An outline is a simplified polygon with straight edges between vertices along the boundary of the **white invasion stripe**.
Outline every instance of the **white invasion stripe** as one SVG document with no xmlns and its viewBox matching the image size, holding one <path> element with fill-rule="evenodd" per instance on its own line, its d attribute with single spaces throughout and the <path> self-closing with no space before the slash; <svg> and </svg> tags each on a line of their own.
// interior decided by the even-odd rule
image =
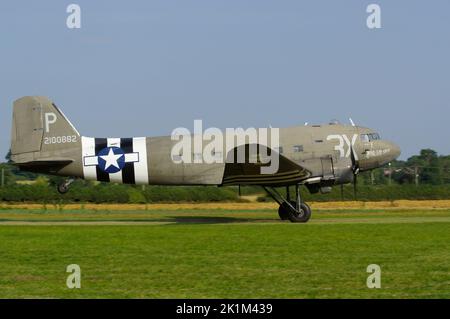
<svg viewBox="0 0 450 319">
<path fill-rule="evenodd" d="M 87 166 L 84 165 L 85 160 L 94 157 L 96 158 L 95 149 L 95 140 L 94 138 L 86 137 L 82 136 L 84 137 L 81 137 L 82 145 L 82 153 L 83 173 L 84 179 L 89 180 L 97 180 L 96 166 L 95 165 Z"/>
<path fill-rule="evenodd" d="M 138 137 L 133 139 L 133 152 L 138 154 L 138 161 L 134 163 L 135 179 L 136 184 L 149 184 L 149 177 L 147 161 L 147 152 L 146 137 Z"/>
<path fill-rule="evenodd" d="M 122 172 L 123 171 L 120 171 L 116 173 L 111 173 L 109 174 L 110 180 L 110 182 L 121 183 L 123 183 Z M 107 138 L 107 147 L 120 147 L 121 139 L 119 138 Z"/>
</svg>

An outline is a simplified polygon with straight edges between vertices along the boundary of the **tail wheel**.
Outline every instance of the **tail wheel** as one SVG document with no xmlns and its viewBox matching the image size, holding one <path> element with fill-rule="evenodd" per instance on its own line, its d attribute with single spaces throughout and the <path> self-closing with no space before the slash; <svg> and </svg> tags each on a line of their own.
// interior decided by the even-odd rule
<svg viewBox="0 0 450 319">
<path fill-rule="evenodd" d="M 64 194 L 68 192 L 69 191 L 69 187 L 75 180 L 75 178 L 68 178 L 66 181 L 62 182 L 61 183 L 57 185 L 57 190 L 60 194 Z"/>
<path fill-rule="evenodd" d="M 60 183 L 62 184 L 58 184 L 57 189 L 57 190 L 60 194 L 64 194 L 68 192 L 69 190 L 69 186 L 65 183 Z"/>
</svg>

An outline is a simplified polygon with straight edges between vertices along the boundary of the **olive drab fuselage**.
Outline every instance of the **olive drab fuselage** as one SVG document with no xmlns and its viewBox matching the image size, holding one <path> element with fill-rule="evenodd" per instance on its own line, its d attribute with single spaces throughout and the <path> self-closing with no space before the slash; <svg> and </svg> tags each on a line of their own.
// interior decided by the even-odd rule
<svg viewBox="0 0 450 319">
<path fill-rule="evenodd" d="M 256 176 L 255 170 L 245 164 L 217 163 L 181 163 L 174 161 L 171 151 L 176 142 L 170 136 L 126 138 L 94 138 L 81 136 L 75 128 L 59 109 L 51 101 L 44 97 L 24 97 L 14 103 L 11 150 L 13 162 L 23 169 L 64 176 L 109 182 L 137 184 L 174 185 L 278 185 L 301 184 L 321 186 L 329 186 L 351 182 L 355 171 L 355 163 L 358 163 L 358 171 L 370 170 L 386 164 L 399 156 L 401 150 L 394 143 L 381 139 L 378 133 L 371 129 L 358 126 L 337 124 L 295 126 L 279 129 L 279 145 L 274 149 L 281 157 L 279 172 L 265 176 Z M 228 156 L 223 149 L 224 159 Z"/>
</svg>

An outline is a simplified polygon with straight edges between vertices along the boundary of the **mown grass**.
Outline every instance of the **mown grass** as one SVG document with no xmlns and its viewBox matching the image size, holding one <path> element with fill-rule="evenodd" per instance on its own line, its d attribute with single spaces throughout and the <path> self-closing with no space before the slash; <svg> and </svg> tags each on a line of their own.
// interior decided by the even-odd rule
<svg viewBox="0 0 450 319">
<path fill-rule="evenodd" d="M 61 210 L 52 210 L 34 209 L 30 210 L 20 209 L 4 209 L 0 210 L 0 223 L 11 222 L 53 222 L 76 221 L 96 221 L 100 222 L 115 221 L 132 222 L 136 221 L 149 222 L 162 222 L 166 223 L 177 222 L 209 222 L 214 223 L 235 222 L 272 222 L 279 223 L 279 220 L 276 209 L 252 209 L 240 210 L 223 208 L 225 209 L 187 209 L 179 210 L 155 209 L 146 211 L 144 210 L 94 210 L 90 209 L 78 210 L 73 209 Z M 399 218 L 408 219 L 412 222 L 416 222 L 420 219 L 424 221 L 429 221 L 435 218 L 450 218 L 450 209 L 431 209 L 427 210 L 419 209 L 401 209 L 395 208 L 391 209 L 314 209 L 310 223 L 339 218 L 339 222 L 345 222 L 351 220 L 358 221 L 358 219 L 369 219 L 373 218 L 385 222 L 396 222 Z"/>
<path fill-rule="evenodd" d="M 309 224 L 294 224 L 279 221 L 273 211 L 128 211 L 101 212 L 89 211 L 48 212 L 44 211 L 5 210 L 0 212 L 0 220 L 21 222 L 31 220 L 38 226 L 16 225 L 0 226 L 0 298 L 11 298 L 250 298 L 450 298 L 450 210 L 403 210 L 399 211 L 369 210 L 337 211 L 329 210 L 316 212 Z M 382 270 L 382 289 L 368 289 L 366 285 L 366 266 L 374 263 L 380 265 Z M 66 288 L 66 266 L 74 263 L 80 265 L 82 273 L 82 289 L 71 289 Z M 137 225 L 74 225 L 63 222 L 76 220 L 97 221 L 161 221 L 161 224 Z M 39 225 L 39 221 L 60 221 L 54 225 Z"/>
</svg>

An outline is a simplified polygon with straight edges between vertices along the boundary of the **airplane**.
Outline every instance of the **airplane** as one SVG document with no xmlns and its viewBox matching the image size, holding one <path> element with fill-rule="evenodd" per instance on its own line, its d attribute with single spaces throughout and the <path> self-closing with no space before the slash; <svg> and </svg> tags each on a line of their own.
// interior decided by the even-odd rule
<svg viewBox="0 0 450 319">
<path fill-rule="evenodd" d="M 11 161 L 22 170 L 68 177 L 65 181 L 56 187 L 62 195 L 69 190 L 69 185 L 77 178 L 105 182 L 147 185 L 214 185 L 218 186 L 239 185 L 260 185 L 279 205 L 278 212 L 280 219 L 304 223 L 311 218 L 311 207 L 302 200 L 299 189 L 304 186 L 312 193 L 328 193 L 332 186 L 355 182 L 358 172 L 371 170 L 383 166 L 400 156 L 400 148 L 392 142 L 381 139 L 379 134 L 374 130 L 356 125 L 344 125 L 336 122 L 320 125 L 304 125 L 279 129 L 279 145 L 275 148 L 266 147 L 267 154 L 277 154 L 279 163 L 277 172 L 269 174 L 261 174 L 261 166 L 268 166 L 267 161 L 250 161 L 247 153 L 244 162 L 226 161 L 219 163 L 180 163 L 174 160 L 172 150 L 176 142 L 171 136 L 120 138 L 97 138 L 81 136 L 77 130 L 62 112 L 50 99 L 40 96 L 24 96 L 13 103 L 13 118 L 11 140 Z M 239 149 L 248 150 L 251 145 L 243 143 L 228 151 L 218 152 L 219 157 L 234 158 Z M 295 186 L 294 199 L 290 193 L 290 186 Z M 279 188 L 286 188 L 285 195 L 280 193 Z M 257 157 L 261 155 L 262 144 Z"/>
</svg>

